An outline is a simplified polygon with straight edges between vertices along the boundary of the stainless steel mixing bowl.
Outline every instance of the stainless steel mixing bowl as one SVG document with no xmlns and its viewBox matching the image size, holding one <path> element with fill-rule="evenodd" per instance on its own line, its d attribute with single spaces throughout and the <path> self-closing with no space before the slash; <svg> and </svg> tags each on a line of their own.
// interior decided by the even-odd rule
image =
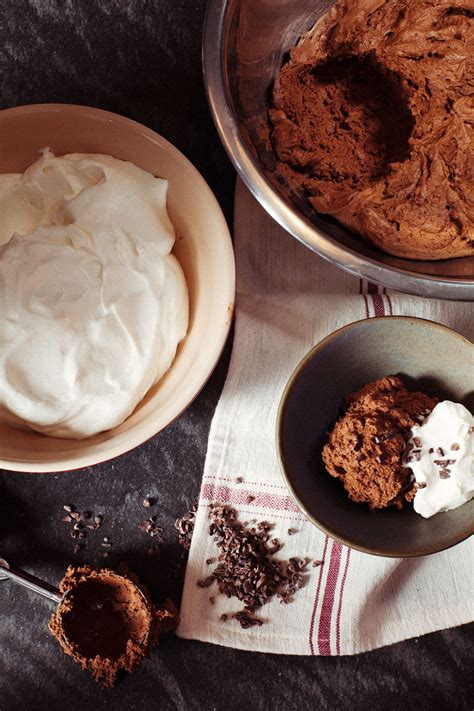
<svg viewBox="0 0 474 711">
<path fill-rule="evenodd" d="M 303 198 L 291 193 L 279 176 L 270 142 L 267 103 L 275 75 L 285 59 L 287 52 L 333 3 L 329 0 L 209 0 L 203 36 L 203 60 L 205 81 L 211 110 L 222 141 L 239 174 L 253 194 L 274 219 L 299 240 L 319 255 L 353 274 L 393 289 L 424 296 L 461 300 L 474 300 L 474 256 L 433 262 L 408 260 L 389 256 L 367 245 L 359 238 L 329 218 L 315 214 Z"/>
</svg>

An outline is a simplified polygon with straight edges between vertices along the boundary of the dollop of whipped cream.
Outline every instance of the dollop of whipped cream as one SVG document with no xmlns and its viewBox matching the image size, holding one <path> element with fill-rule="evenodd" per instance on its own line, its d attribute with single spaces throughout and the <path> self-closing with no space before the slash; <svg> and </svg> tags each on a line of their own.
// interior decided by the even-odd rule
<svg viewBox="0 0 474 711">
<path fill-rule="evenodd" d="M 130 163 L 106 155 L 70 154 L 58 158 L 47 149 L 23 174 L 0 175 L 0 421 L 15 426 L 28 427 L 50 436 L 80 439 L 114 427 L 124 421 L 148 391 L 168 370 L 188 327 L 188 293 L 182 269 L 171 252 L 176 236 L 166 208 L 167 183 Z"/>
<path fill-rule="evenodd" d="M 474 495 L 474 416 L 461 404 L 448 401 L 444 401 L 437 404 L 430 414 L 421 425 L 412 427 L 412 436 L 408 443 L 409 454 L 405 465 L 411 468 L 415 477 L 417 490 L 414 500 L 414 509 L 426 519 L 439 512 L 454 509 L 469 501 Z"/>
</svg>

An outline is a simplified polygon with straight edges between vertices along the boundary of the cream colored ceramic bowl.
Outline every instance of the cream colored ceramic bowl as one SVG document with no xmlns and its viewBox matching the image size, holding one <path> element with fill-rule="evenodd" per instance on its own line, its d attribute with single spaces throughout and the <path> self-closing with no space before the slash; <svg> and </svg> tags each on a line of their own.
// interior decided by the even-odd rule
<svg viewBox="0 0 474 711">
<path fill-rule="evenodd" d="M 158 134 L 133 121 L 111 113 L 82 106 L 46 104 L 26 106 L 0 111 L 0 172 L 21 172 L 37 158 L 39 149 L 48 145 L 58 155 L 70 152 L 103 153 L 134 162 L 137 166 L 169 181 L 168 207 L 177 235 L 174 251 L 185 272 L 190 298 L 190 323 L 187 336 L 181 344 L 172 367 L 160 382 L 151 389 L 129 418 L 118 427 L 81 441 L 53 438 L 0 425 L 0 468 L 17 471 L 40 472 L 63 471 L 96 464 L 127 452 L 162 430 L 187 407 L 204 385 L 216 364 L 225 342 L 232 318 L 235 290 L 235 271 L 232 245 L 225 219 L 217 202 L 203 178 L 180 152 Z"/>
</svg>

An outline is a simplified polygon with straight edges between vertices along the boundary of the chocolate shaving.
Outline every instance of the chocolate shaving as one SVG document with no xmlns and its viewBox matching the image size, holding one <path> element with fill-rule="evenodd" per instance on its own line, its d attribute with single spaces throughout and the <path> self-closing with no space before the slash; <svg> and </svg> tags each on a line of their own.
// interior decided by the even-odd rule
<svg viewBox="0 0 474 711">
<path fill-rule="evenodd" d="M 233 615 L 233 618 L 237 620 L 240 624 L 243 629 L 247 629 L 251 627 L 256 625 L 261 626 L 264 621 L 251 615 L 248 610 L 243 610 L 238 612 Z"/>
<path fill-rule="evenodd" d="M 139 529 L 148 534 L 150 537 L 155 538 L 157 543 L 165 543 L 164 530 L 162 527 L 158 526 L 156 522 L 157 516 L 151 516 L 146 520 L 142 521 L 138 526 Z"/>
<path fill-rule="evenodd" d="M 374 438 L 375 443 L 380 443 L 388 440 L 392 438 L 396 435 L 397 435 L 397 430 L 393 429 L 389 431 L 389 432 L 376 435 Z"/>
<path fill-rule="evenodd" d="M 181 546 L 187 551 L 188 551 L 190 547 L 194 529 L 197 507 L 196 505 L 193 505 L 188 512 L 185 513 L 182 517 L 177 519 L 175 523 L 175 528 L 178 532 L 178 540 Z"/>
<path fill-rule="evenodd" d="M 413 448 L 413 444 L 409 441 L 406 445 L 405 449 L 402 456 L 402 462 L 407 463 L 411 461 L 412 461 L 410 454 L 410 453 Z"/>
</svg>

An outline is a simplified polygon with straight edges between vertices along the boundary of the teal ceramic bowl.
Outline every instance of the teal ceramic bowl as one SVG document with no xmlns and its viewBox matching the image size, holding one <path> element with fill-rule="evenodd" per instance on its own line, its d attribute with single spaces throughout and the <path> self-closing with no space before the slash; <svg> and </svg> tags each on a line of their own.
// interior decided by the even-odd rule
<svg viewBox="0 0 474 711">
<path fill-rule="evenodd" d="M 446 549 L 464 540 L 474 532 L 474 499 L 457 509 L 425 519 L 415 512 L 410 503 L 403 510 L 389 509 L 372 512 L 366 505 L 350 501 L 341 482 L 328 474 L 320 457 L 326 433 L 337 419 L 343 398 L 369 382 L 390 374 L 399 374 L 409 389 L 420 390 L 443 399 L 449 399 L 463 403 L 472 413 L 474 405 L 474 345 L 460 334 L 431 321 L 408 317 L 385 317 L 364 320 L 350 324 L 331 334 L 312 349 L 295 369 L 284 391 L 277 416 L 277 446 L 283 474 L 288 488 L 303 513 L 325 533 L 344 544 L 367 553 L 390 557 L 406 557 L 426 555 Z"/>
</svg>

